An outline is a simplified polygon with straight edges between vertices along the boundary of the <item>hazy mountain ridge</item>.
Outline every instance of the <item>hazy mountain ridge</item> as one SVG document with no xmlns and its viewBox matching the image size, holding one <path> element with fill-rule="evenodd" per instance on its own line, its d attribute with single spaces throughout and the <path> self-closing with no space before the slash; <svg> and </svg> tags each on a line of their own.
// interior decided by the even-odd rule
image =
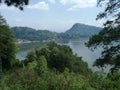
<svg viewBox="0 0 120 90">
<path fill-rule="evenodd" d="M 49 40 L 66 41 L 69 41 L 71 39 L 78 39 L 82 37 L 89 37 L 93 35 L 93 34 L 97 34 L 100 30 L 101 28 L 93 26 L 83 24 L 77 23 L 73 25 L 70 29 L 63 33 L 51 32 L 53 31 L 45 30 L 37 30 L 32 28 L 26 27 L 14 27 L 10 28 L 12 29 L 14 34 L 17 39 L 22 39 L 34 41 L 38 41 Z"/>
<path fill-rule="evenodd" d="M 69 38 L 73 38 L 78 37 L 76 38 L 83 37 L 88 37 L 94 34 L 97 34 L 100 30 L 101 28 L 93 26 L 83 24 L 77 23 L 73 25 L 70 29 L 65 32 L 65 34 L 67 34 L 71 37 Z"/>
</svg>

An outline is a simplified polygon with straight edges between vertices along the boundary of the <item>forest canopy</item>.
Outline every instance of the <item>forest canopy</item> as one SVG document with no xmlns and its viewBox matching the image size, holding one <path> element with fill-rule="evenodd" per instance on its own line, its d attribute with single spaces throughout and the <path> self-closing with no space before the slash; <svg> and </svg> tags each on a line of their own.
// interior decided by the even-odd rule
<svg viewBox="0 0 120 90">
<path fill-rule="evenodd" d="M 0 62 L 2 62 L 2 67 L 3 71 L 6 70 L 8 70 L 12 68 L 13 66 L 17 61 L 16 56 L 17 48 L 15 43 L 15 39 L 11 29 L 10 28 L 7 24 L 5 19 L 0 15 L 0 59 L 1 61 Z"/>
</svg>

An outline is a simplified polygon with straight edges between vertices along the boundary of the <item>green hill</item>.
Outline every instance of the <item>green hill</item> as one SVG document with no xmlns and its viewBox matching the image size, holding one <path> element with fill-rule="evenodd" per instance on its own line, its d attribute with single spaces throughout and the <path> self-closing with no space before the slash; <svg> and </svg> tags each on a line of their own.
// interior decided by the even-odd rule
<svg viewBox="0 0 120 90">
<path fill-rule="evenodd" d="M 93 26 L 83 24 L 77 23 L 73 25 L 72 28 L 65 32 L 66 33 L 73 36 L 74 38 L 75 36 L 82 37 L 80 36 L 84 37 L 88 37 L 94 34 L 97 34 L 100 30 L 101 28 Z"/>
<path fill-rule="evenodd" d="M 56 39 L 57 35 L 57 33 L 56 32 L 52 32 L 47 30 L 38 30 L 26 27 L 14 27 L 10 28 L 12 29 L 14 34 L 17 39 L 23 39 L 33 41 L 37 41 L 50 40 Z"/>
<path fill-rule="evenodd" d="M 70 29 L 65 32 L 60 34 L 59 37 L 63 38 L 64 40 L 64 38 L 71 39 L 78 39 L 82 37 L 89 37 L 93 35 L 98 33 L 101 29 L 101 28 L 93 26 L 83 24 L 77 23 L 73 25 Z"/>
<path fill-rule="evenodd" d="M 89 37 L 93 35 L 98 33 L 99 32 L 101 28 L 93 26 L 81 24 L 79 23 L 77 23 L 73 25 L 70 29 L 63 33 L 52 32 L 47 30 L 38 30 L 26 27 L 14 27 L 10 28 L 12 29 L 14 34 L 17 39 L 23 39 L 33 41 L 45 41 L 43 40 L 49 41 L 51 40 L 62 41 L 66 42 L 67 40 L 67 42 L 71 39 L 78 39 L 82 37 Z"/>
</svg>

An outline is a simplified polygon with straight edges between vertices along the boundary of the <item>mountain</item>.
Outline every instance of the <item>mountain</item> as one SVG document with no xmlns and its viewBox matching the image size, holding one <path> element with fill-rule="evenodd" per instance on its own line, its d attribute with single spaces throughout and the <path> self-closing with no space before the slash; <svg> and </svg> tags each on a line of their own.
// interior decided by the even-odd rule
<svg viewBox="0 0 120 90">
<path fill-rule="evenodd" d="M 93 26 L 83 24 L 77 23 L 75 24 L 68 30 L 64 33 L 62 33 L 62 36 L 67 36 L 67 38 L 73 39 L 77 39 L 83 37 L 89 37 L 93 35 L 98 33 L 101 29 L 101 28 Z"/>
<path fill-rule="evenodd" d="M 33 41 L 37 41 L 50 40 L 56 39 L 57 35 L 57 33 L 56 32 L 52 32 L 47 30 L 38 30 L 26 27 L 13 27 L 11 28 L 14 34 L 17 39 L 21 39 Z"/>
<path fill-rule="evenodd" d="M 101 28 L 93 26 L 83 24 L 77 23 L 73 25 L 70 29 L 63 33 L 52 32 L 47 30 L 38 30 L 26 27 L 14 27 L 10 28 L 12 29 L 14 34 L 17 39 L 23 39 L 33 41 L 42 41 L 47 40 L 45 41 L 54 40 L 60 41 L 67 42 L 71 39 L 78 39 L 82 37 L 89 37 L 93 35 L 98 33 L 101 29 Z"/>
</svg>

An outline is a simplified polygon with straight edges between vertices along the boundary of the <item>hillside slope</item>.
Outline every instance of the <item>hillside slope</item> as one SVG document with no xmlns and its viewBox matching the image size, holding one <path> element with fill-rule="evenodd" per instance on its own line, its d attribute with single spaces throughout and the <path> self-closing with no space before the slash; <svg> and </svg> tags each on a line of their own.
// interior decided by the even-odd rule
<svg viewBox="0 0 120 90">
<path fill-rule="evenodd" d="M 17 39 L 23 39 L 33 41 L 37 41 L 50 40 L 55 39 L 57 37 L 57 33 L 56 32 L 52 32 L 47 30 L 38 30 L 26 27 L 14 27 L 10 28 L 12 29 L 14 34 Z"/>
<path fill-rule="evenodd" d="M 82 37 L 89 37 L 93 35 L 98 33 L 101 29 L 101 28 L 93 26 L 81 24 L 79 23 L 77 23 L 73 25 L 70 29 L 63 33 L 52 32 L 47 30 L 38 30 L 27 27 L 14 27 L 10 28 L 12 29 L 14 34 L 17 39 L 23 39 L 33 41 L 39 41 L 48 40 L 46 41 L 51 40 L 64 41 L 66 42 L 67 40 L 67 42 L 71 39 L 78 39 Z"/>
<path fill-rule="evenodd" d="M 66 37 L 70 39 L 77 39 L 83 37 L 89 37 L 93 35 L 98 33 L 101 29 L 101 28 L 93 26 L 83 24 L 77 23 L 73 25 L 70 29 L 63 33 L 60 34 L 63 36 L 64 39 Z"/>
</svg>

